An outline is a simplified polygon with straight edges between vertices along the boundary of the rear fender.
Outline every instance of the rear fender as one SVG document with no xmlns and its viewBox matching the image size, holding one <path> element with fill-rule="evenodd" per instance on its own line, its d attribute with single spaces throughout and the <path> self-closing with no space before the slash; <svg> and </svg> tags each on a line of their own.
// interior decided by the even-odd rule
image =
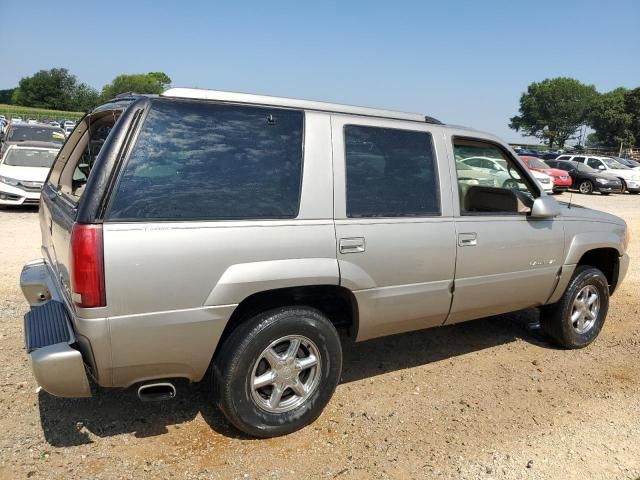
<svg viewBox="0 0 640 480">
<path fill-rule="evenodd" d="M 315 285 L 339 285 L 339 273 L 337 260 L 333 258 L 306 258 L 304 259 L 294 259 L 262 261 L 238 264 L 233 265 L 226 269 L 205 301 L 205 306 L 238 304 L 249 296 L 262 291 L 291 287 Z"/>
</svg>

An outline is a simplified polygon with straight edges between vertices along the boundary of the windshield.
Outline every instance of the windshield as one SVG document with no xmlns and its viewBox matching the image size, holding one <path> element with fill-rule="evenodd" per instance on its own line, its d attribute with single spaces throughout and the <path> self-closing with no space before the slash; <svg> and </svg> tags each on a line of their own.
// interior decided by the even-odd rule
<svg viewBox="0 0 640 480">
<path fill-rule="evenodd" d="M 12 129 L 7 139 L 10 142 L 35 141 L 51 142 L 63 145 L 65 137 L 64 133 L 61 129 L 42 126 L 28 126 L 17 126 Z"/>
<path fill-rule="evenodd" d="M 14 148 L 9 149 L 3 163 L 6 165 L 28 167 L 43 167 L 50 168 L 54 161 L 58 152 L 54 149 L 19 149 Z"/>
<path fill-rule="evenodd" d="M 594 169 L 587 165 L 580 162 L 574 162 L 573 164 L 577 169 L 579 171 L 589 173 L 599 173 L 598 171 Z"/>
<path fill-rule="evenodd" d="M 605 157 L 600 159 L 610 168 L 613 169 L 630 169 L 630 168 L 613 159 L 614 158 L 608 158 Z"/>
<path fill-rule="evenodd" d="M 528 164 L 531 168 L 544 169 L 549 169 L 549 166 L 543 161 L 537 158 L 532 157 L 528 159 Z"/>
</svg>

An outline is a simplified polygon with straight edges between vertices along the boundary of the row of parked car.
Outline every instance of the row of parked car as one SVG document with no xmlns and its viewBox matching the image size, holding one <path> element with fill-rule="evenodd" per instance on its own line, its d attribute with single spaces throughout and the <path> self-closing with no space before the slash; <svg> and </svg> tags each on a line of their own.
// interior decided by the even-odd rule
<svg viewBox="0 0 640 480">
<path fill-rule="evenodd" d="M 0 125 L 0 205 L 39 204 L 40 190 L 57 153 L 75 126 L 75 122 L 65 121 L 62 128 L 58 122 L 47 124 L 16 122 L 12 119 L 3 129 Z M 540 158 L 539 151 L 526 156 L 521 149 L 518 156 L 528 168 L 546 193 L 558 193 L 572 189 L 584 194 L 598 192 L 604 195 L 627 192 L 635 194 L 640 193 L 640 163 L 624 158 L 582 155 L 546 153 L 547 159 Z M 504 159 L 487 156 L 472 156 L 456 158 L 459 183 L 466 185 L 481 185 L 518 189 L 522 186 L 515 180 Z"/>
<path fill-rule="evenodd" d="M 42 186 L 55 159 L 66 138 L 65 132 L 59 125 L 55 126 L 47 124 L 16 122 L 12 121 L 4 128 L 0 128 L 0 206 L 23 205 L 35 205 L 39 203 Z"/>
</svg>

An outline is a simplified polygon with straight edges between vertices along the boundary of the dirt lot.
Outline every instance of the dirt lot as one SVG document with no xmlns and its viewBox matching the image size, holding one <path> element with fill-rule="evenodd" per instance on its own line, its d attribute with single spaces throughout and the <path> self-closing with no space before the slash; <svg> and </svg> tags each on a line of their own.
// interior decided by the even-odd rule
<svg viewBox="0 0 640 480">
<path fill-rule="evenodd" d="M 244 438 L 226 424 L 220 413 L 208 402 L 206 389 L 198 385 L 179 385 L 179 395 L 174 401 L 157 404 L 139 403 L 133 391 L 101 392 L 90 400 L 62 400 L 37 392 L 23 344 L 22 317 L 27 309 L 17 285 L 21 264 L 39 256 L 39 227 L 35 211 L 4 210 L 0 212 L 0 478 L 251 478 L 528 478 L 533 479 L 640 478 L 640 331 L 638 327 L 640 264 L 633 261 L 625 283 L 612 299 L 608 321 L 599 339 L 589 348 L 579 351 L 558 350 L 530 326 L 538 313 L 531 311 L 346 346 L 342 383 L 319 421 L 305 429 L 283 438 L 258 441 Z M 624 216 L 632 230 L 631 257 L 640 257 L 640 197 L 627 195 L 607 197 L 573 195 L 573 201 Z"/>
</svg>

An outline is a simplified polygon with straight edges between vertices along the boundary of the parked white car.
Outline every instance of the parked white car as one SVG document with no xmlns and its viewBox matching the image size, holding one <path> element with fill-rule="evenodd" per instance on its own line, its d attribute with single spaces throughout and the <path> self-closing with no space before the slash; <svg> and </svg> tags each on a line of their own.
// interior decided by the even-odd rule
<svg viewBox="0 0 640 480">
<path fill-rule="evenodd" d="M 519 189 L 520 185 L 511 175 L 508 170 L 506 161 L 502 159 L 479 156 L 475 156 L 462 159 L 461 161 L 475 169 L 492 175 L 497 178 L 499 183 L 498 187 Z M 530 171 L 545 192 L 549 194 L 553 192 L 553 182 L 552 177 L 540 172 Z"/>
<path fill-rule="evenodd" d="M 629 193 L 636 194 L 640 193 L 640 172 L 623 165 L 614 159 L 610 157 L 583 155 L 561 155 L 556 160 L 565 160 L 579 162 L 584 164 L 600 172 L 610 174 L 618 178 L 623 182 L 622 191 L 628 191 Z"/>
<path fill-rule="evenodd" d="M 0 205 L 34 205 L 39 203 L 42 186 L 57 155 L 59 149 L 16 145 L 10 145 L 0 161 Z"/>
</svg>

